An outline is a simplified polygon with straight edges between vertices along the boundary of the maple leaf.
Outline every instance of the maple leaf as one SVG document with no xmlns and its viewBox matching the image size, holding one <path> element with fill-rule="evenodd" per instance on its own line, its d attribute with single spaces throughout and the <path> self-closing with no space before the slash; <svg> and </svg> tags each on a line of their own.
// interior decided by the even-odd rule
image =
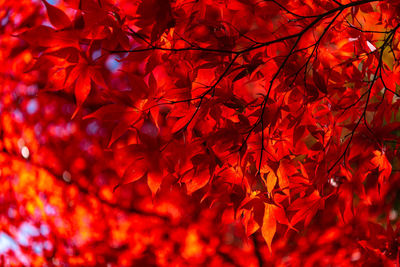
<svg viewBox="0 0 400 267">
<path fill-rule="evenodd" d="M 1 265 L 130 266 L 226 266 L 300 265 L 391 266 L 399 262 L 398 243 L 399 221 L 397 200 L 399 179 L 399 63 L 399 4 L 395 1 L 360 0 L 356 1 L 221 1 L 149 0 L 143 1 L 80 0 L 44 1 L 3 1 L 0 13 L 0 114 L 0 176 L 6 182 L 0 183 L 1 219 L 0 243 L 12 244 L 2 250 Z M 253 245 L 248 245 L 248 238 L 253 238 Z"/>
<path fill-rule="evenodd" d="M 295 226 L 296 224 L 302 220 L 305 220 L 304 224 L 307 225 L 310 223 L 313 217 L 319 209 L 323 207 L 324 203 L 324 199 L 320 197 L 320 195 L 318 191 L 314 191 L 313 193 L 306 197 L 301 198 L 297 199 L 291 203 L 291 204 L 288 208 L 289 211 L 293 211 L 297 210 L 297 211 L 293 216 L 290 221 L 291 225 Z"/>
<path fill-rule="evenodd" d="M 67 15 L 60 9 L 50 4 L 45 0 L 43 0 L 44 3 L 46 8 L 49 19 L 52 25 L 58 29 L 61 29 L 66 28 L 71 25 L 71 21 Z"/>
<path fill-rule="evenodd" d="M 147 183 L 152 193 L 152 194 L 154 198 L 155 195 L 158 191 L 159 190 L 162 183 L 162 180 L 163 176 L 161 172 L 157 170 L 153 171 L 150 171 L 147 175 Z"/>
<path fill-rule="evenodd" d="M 264 165 L 261 170 L 261 175 L 263 179 L 265 184 L 266 184 L 268 193 L 271 193 L 275 186 L 277 181 L 277 176 L 273 170 L 269 167 L 266 165 Z"/>
<path fill-rule="evenodd" d="M 273 210 L 271 204 L 265 203 L 265 208 L 264 212 L 263 223 L 261 229 L 262 234 L 268 246 L 270 252 L 272 253 L 272 247 L 271 249 L 272 240 L 275 234 L 276 230 L 276 221 Z"/>
<path fill-rule="evenodd" d="M 374 153 L 373 151 L 374 156 L 371 160 L 371 163 L 375 166 L 373 167 L 377 167 L 380 172 L 379 179 L 379 183 L 381 184 L 387 179 L 388 179 L 392 171 L 392 167 L 390 163 L 386 157 L 385 153 L 380 151 L 375 150 Z"/>
<path fill-rule="evenodd" d="M 114 192 L 119 186 L 123 185 L 128 184 L 136 181 L 143 177 L 146 173 L 148 168 L 147 169 L 147 164 L 144 158 L 138 158 L 132 163 L 128 166 L 123 175 L 120 181 L 113 189 Z"/>
<path fill-rule="evenodd" d="M 80 107 L 86 99 L 90 92 L 91 86 L 91 80 L 90 75 L 86 72 L 88 72 L 84 67 L 77 71 L 79 71 L 81 75 L 77 78 L 75 86 L 75 95 L 78 107 Z"/>
<path fill-rule="evenodd" d="M 88 65 L 87 62 L 80 62 L 73 67 L 68 76 L 65 83 L 67 87 L 73 85 L 74 87 L 74 93 L 76 100 L 77 107 L 71 118 L 74 118 L 89 95 L 91 91 L 92 85 L 92 80 L 96 84 L 101 86 L 107 89 L 107 86 L 100 72 L 94 67 Z M 117 139 L 120 135 L 114 138 Z"/>
</svg>

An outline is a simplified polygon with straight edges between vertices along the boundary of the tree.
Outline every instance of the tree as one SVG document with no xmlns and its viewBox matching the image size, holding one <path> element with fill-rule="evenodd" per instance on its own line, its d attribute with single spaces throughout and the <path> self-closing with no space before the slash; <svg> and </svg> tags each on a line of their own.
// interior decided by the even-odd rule
<svg viewBox="0 0 400 267">
<path fill-rule="evenodd" d="M 361 0 L 357 1 L 335 0 L 300 1 L 296 0 L 205 0 L 193 1 L 173 0 L 120 1 L 104 0 L 22 1 L 1 2 L 1 110 L 0 260 L 3 265 L 52 266 L 287 266 L 395 266 L 399 259 L 400 128 L 399 51 L 400 4 L 395 1 Z"/>
</svg>

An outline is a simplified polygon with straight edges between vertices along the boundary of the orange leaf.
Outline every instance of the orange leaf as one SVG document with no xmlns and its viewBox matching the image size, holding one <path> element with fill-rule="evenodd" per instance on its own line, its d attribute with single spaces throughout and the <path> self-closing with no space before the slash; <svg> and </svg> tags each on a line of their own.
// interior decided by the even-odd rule
<svg viewBox="0 0 400 267">
<path fill-rule="evenodd" d="M 269 173 L 267 177 L 267 190 L 270 194 L 271 193 L 275 186 L 276 185 L 277 177 L 273 171 L 269 172 Z"/>
<path fill-rule="evenodd" d="M 162 173 L 158 171 L 152 171 L 147 174 L 147 183 L 152 193 L 153 198 L 161 186 L 163 175 L 162 177 Z"/>
<path fill-rule="evenodd" d="M 259 225 L 258 224 L 254 219 L 253 210 L 247 210 L 245 209 L 241 211 L 241 216 L 242 220 L 245 230 L 245 232 L 247 236 L 248 237 L 254 233 L 259 229 Z"/>
<path fill-rule="evenodd" d="M 379 167 L 379 170 L 383 170 L 389 168 L 391 169 L 391 165 L 387 159 L 384 153 L 381 152 L 376 150 L 376 151 L 373 152 L 374 156 L 375 154 L 374 158 L 371 159 L 371 161 L 374 165 L 375 167 Z"/>
<path fill-rule="evenodd" d="M 266 185 L 267 186 L 267 190 L 270 194 L 271 193 L 275 186 L 277 181 L 277 177 L 275 173 L 269 166 L 264 164 L 261 169 L 261 177 Z M 265 179 L 266 177 L 266 181 Z"/>
<path fill-rule="evenodd" d="M 286 195 L 289 195 L 289 180 L 286 173 L 285 168 L 285 166 L 281 163 L 277 171 L 277 176 L 279 180 L 279 182 L 278 180 L 279 186 Z"/>
<path fill-rule="evenodd" d="M 272 204 L 265 203 L 265 207 L 263 220 L 263 224 L 261 228 L 262 234 L 268 246 L 270 252 L 272 252 L 271 246 L 273 238 L 275 234 L 276 230 L 276 222 L 273 210 Z"/>
<path fill-rule="evenodd" d="M 388 179 L 392 171 L 392 166 L 385 155 L 386 154 L 376 150 L 372 153 L 375 155 L 374 158 L 371 159 L 371 162 L 374 166 L 379 168 L 380 173 L 379 178 L 378 180 L 381 185 L 385 179 Z"/>
</svg>

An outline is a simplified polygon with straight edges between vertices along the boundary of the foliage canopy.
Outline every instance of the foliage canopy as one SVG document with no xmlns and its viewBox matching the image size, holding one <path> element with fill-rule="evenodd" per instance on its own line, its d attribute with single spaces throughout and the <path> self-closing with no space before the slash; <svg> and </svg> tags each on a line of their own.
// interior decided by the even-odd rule
<svg viewBox="0 0 400 267">
<path fill-rule="evenodd" d="M 0 262 L 5 265 L 50 266 L 299 266 L 395 266 L 399 259 L 400 162 L 399 158 L 400 116 L 400 34 L 400 5 L 399 1 L 297 0 L 118 0 L 0 1 L 0 110 L 1 114 L 0 167 Z"/>
</svg>

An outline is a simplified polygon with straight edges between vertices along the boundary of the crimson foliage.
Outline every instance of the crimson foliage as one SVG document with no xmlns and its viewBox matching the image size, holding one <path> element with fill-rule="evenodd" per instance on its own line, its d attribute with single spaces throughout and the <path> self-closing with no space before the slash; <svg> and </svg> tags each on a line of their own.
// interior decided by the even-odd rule
<svg viewBox="0 0 400 267">
<path fill-rule="evenodd" d="M 400 4 L 396 1 L 300 0 L 122 0 L 4 1 L 0 2 L 0 76 L 1 148 L 0 159 L 0 261 L 3 265 L 50 266 L 393 266 L 399 261 L 400 162 L 399 157 L 400 117 L 400 41 Z"/>
</svg>

